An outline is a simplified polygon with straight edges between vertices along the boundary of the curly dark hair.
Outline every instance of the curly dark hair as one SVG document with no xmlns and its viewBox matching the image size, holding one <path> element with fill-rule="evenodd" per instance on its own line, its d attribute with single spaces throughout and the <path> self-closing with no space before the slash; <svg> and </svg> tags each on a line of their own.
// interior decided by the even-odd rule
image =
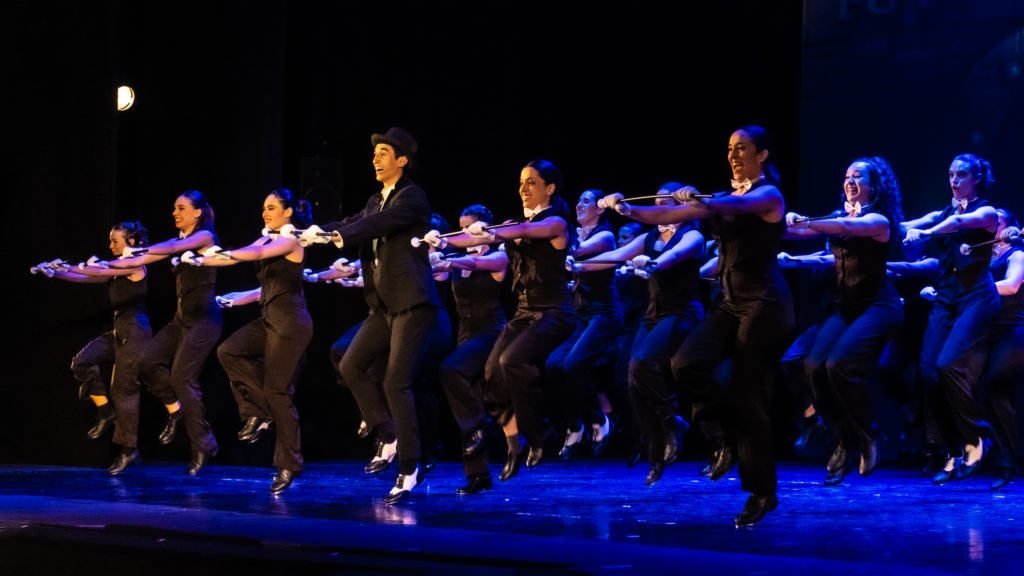
<svg viewBox="0 0 1024 576">
<path fill-rule="evenodd" d="M 890 164 L 882 157 L 858 158 L 854 163 L 862 163 L 867 166 L 871 190 L 870 195 L 870 212 L 882 214 L 888 219 L 890 227 L 890 242 L 896 242 L 901 241 L 904 234 L 901 224 L 904 219 L 900 189 L 898 181 Z"/>
</svg>

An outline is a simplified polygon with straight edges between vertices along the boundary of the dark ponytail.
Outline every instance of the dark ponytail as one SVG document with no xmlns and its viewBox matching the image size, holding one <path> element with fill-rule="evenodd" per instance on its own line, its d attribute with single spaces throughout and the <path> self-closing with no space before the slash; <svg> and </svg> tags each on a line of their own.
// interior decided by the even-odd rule
<svg viewBox="0 0 1024 576">
<path fill-rule="evenodd" d="M 491 211 L 482 205 L 476 204 L 465 209 L 460 216 L 469 217 L 473 217 L 482 222 L 489 224 L 494 224 L 493 215 Z"/>
<path fill-rule="evenodd" d="M 147 234 L 148 230 L 143 227 L 140 222 L 123 221 L 113 226 L 113 230 L 121 232 L 126 242 L 135 247 L 145 247 L 149 246 Z"/>
<path fill-rule="evenodd" d="M 995 181 L 992 170 L 991 164 L 987 161 L 970 153 L 957 156 L 953 162 L 960 161 L 965 162 L 971 165 L 973 173 L 978 176 L 978 182 L 975 188 L 978 196 L 983 196 L 987 193 L 989 188 Z"/>
<path fill-rule="evenodd" d="M 758 152 L 765 150 L 769 150 L 769 155 L 766 161 L 763 163 L 762 168 L 766 181 L 773 185 L 777 186 L 780 181 L 780 174 L 772 159 L 772 155 L 773 146 L 771 137 L 767 131 L 759 126 L 751 125 L 739 127 L 738 131 L 746 132 L 753 142 Z"/>
<path fill-rule="evenodd" d="M 311 206 L 304 200 L 296 199 L 294 194 L 288 189 L 276 189 L 271 192 L 281 203 L 282 209 L 286 210 L 290 208 L 293 212 L 291 219 L 291 224 L 299 229 L 304 229 L 309 228 L 312 224 L 312 219 Z"/>
<path fill-rule="evenodd" d="M 202 210 L 194 231 L 207 230 L 216 237 L 214 226 L 214 213 L 212 208 L 203 194 L 195 190 L 183 192 L 181 196 L 188 199 L 194 209 Z"/>
</svg>

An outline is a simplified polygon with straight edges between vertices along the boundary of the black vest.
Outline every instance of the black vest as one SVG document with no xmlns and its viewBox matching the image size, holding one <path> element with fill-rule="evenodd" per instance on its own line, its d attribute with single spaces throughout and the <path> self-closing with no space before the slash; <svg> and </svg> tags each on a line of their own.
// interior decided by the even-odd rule
<svg viewBox="0 0 1024 576">
<path fill-rule="evenodd" d="M 648 283 L 649 291 L 649 301 L 647 311 L 647 319 L 658 319 L 681 311 L 699 299 L 698 283 L 700 272 L 700 260 L 696 258 L 688 258 L 664 270 L 658 269 L 651 273 Z M 644 254 L 653 259 L 676 246 L 687 232 L 696 228 L 692 223 L 680 227 L 660 250 L 654 249 L 659 236 L 657 228 L 647 234 L 644 244 Z"/>
<path fill-rule="evenodd" d="M 499 328 L 506 323 L 500 299 L 500 282 L 496 281 L 490 271 L 472 271 L 469 277 L 462 277 L 462 271 L 452 269 L 452 290 L 459 319 L 459 330 L 458 341 L 462 342 L 480 333 Z"/>
<path fill-rule="evenodd" d="M 769 223 L 756 214 L 749 213 L 736 215 L 732 220 L 718 213 L 710 219 L 711 236 L 718 240 L 719 256 L 717 272 L 727 298 L 731 296 L 742 296 L 744 291 L 744 277 L 781 277 L 777 257 L 780 247 L 781 238 L 785 230 L 785 222 Z M 761 183 L 758 188 L 767 184 Z"/>
<path fill-rule="evenodd" d="M 1014 295 L 1000 295 L 1000 312 L 996 322 L 997 327 L 1024 325 L 1024 286 L 1021 286 Z M 1024 252 L 1022 248 L 1012 247 L 998 258 L 991 261 L 991 271 L 994 281 L 999 281 L 1005 279 L 1007 271 L 1009 258 L 1013 253 Z"/>
<path fill-rule="evenodd" d="M 283 255 L 267 259 L 255 261 L 257 275 L 261 286 L 260 304 L 265 310 L 271 304 L 305 307 L 303 279 L 302 272 L 304 263 L 298 262 L 292 262 Z"/>
<path fill-rule="evenodd" d="M 975 248 L 965 255 L 960 252 L 961 245 L 966 244 L 972 246 L 995 239 L 995 233 L 982 228 L 962 230 L 950 235 L 936 237 L 930 240 L 939 260 L 943 284 L 947 283 L 955 277 L 964 288 L 969 288 L 981 283 L 985 283 L 990 276 L 989 271 L 992 245 L 986 245 Z M 989 204 L 986 200 L 977 198 L 968 204 L 964 214 L 973 212 Z M 943 221 L 956 213 L 958 208 L 949 205 L 943 211 L 938 222 Z"/>
<path fill-rule="evenodd" d="M 114 310 L 115 321 L 121 316 L 146 315 L 147 309 L 148 275 L 139 281 L 131 281 L 128 276 L 115 276 L 108 282 L 108 295 Z"/>
<path fill-rule="evenodd" d="M 602 270 L 578 272 L 573 274 L 574 283 L 573 294 L 577 312 L 581 314 L 605 313 L 618 314 L 621 307 L 615 281 L 615 268 Z M 614 232 L 609 224 L 605 222 L 595 227 L 590 233 L 591 237 L 602 231 Z"/>
<path fill-rule="evenodd" d="M 513 275 L 512 282 L 512 289 L 518 292 L 521 304 L 530 307 L 554 307 L 567 303 L 569 295 L 566 279 L 565 263 L 568 252 L 569 238 L 567 234 L 566 238 L 567 248 L 557 250 L 548 239 L 521 238 L 519 242 L 510 239 L 505 244 Z M 560 217 L 568 223 L 568 215 L 563 204 L 558 207 L 552 206 L 535 216 L 531 221 L 539 222 L 550 217 Z"/>
<path fill-rule="evenodd" d="M 894 238 L 890 238 L 888 242 L 880 242 L 868 237 L 845 236 L 829 236 L 830 248 L 836 259 L 835 267 L 838 287 L 842 301 L 847 303 L 859 301 L 874 296 L 883 285 L 889 284 L 886 265 Z"/>
</svg>

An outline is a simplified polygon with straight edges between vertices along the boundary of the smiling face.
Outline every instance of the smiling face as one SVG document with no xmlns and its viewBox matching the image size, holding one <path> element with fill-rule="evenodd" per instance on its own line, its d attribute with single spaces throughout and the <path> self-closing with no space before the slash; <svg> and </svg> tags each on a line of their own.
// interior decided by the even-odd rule
<svg viewBox="0 0 1024 576">
<path fill-rule="evenodd" d="M 130 239 L 126 240 L 125 237 L 124 232 L 120 230 L 111 230 L 109 237 L 109 248 L 114 255 L 119 256 L 123 253 L 124 248 L 130 246 L 134 246 L 134 240 Z"/>
<path fill-rule="evenodd" d="M 740 181 L 747 179 L 752 181 L 761 177 L 763 172 L 762 165 L 767 160 L 769 153 L 768 149 L 759 151 L 748 133 L 742 130 L 738 130 L 730 136 L 728 148 L 728 160 L 735 180 Z"/>
<path fill-rule="evenodd" d="M 373 163 L 376 174 L 376 179 L 387 187 L 394 185 L 401 178 L 404 168 L 408 162 L 408 158 L 404 156 L 396 157 L 395 150 L 389 145 L 384 143 L 376 145 L 374 153 Z"/>
<path fill-rule="evenodd" d="M 843 187 L 846 201 L 852 204 L 859 202 L 862 207 L 870 203 L 870 191 L 871 193 L 869 166 L 863 162 L 855 162 L 849 166 L 846 173 Z"/>
<path fill-rule="evenodd" d="M 521 197 L 523 207 L 533 210 L 540 206 L 547 206 L 550 201 L 550 197 L 555 191 L 555 184 L 549 184 L 544 181 L 537 170 L 531 167 L 524 167 L 521 172 L 520 185 L 519 193 Z"/>
<path fill-rule="evenodd" d="M 954 160 L 949 169 L 949 180 L 953 196 L 958 199 L 972 199 L 977 196 L 976 187 L 980 179 L 970 163 L 962 160 Z"/>
<path fill-rule="evenodd" d="M 597 207 L 597 196 L 591 191 L 586 191 L 581 195 L 576 208 L 576 216 L 579 223 L 584 226 L 591 226 L 596 225 L 600 218 L 600 215 L 604 212 L 604 208 Z"/>
<path fill-rule="evenodd" d="M 195 228 L 203 211 L 194 207 L 192 203 L 185 195 L 177 197 L 172 215 L 174 219 L 176 228 L 188 234 Z"/>
<path fill-rule="evenodd" d="M 269 194 L 265 200 L 263 208 L 262 216 L 266 227 L 272 230 L 280 230 L 282 226 L 291 223 L 291 218 L 293 214 L 293 209 L 289 208 L 285 209 L 282 205 L 280 200 L 275 194 Z"/>
</svg>

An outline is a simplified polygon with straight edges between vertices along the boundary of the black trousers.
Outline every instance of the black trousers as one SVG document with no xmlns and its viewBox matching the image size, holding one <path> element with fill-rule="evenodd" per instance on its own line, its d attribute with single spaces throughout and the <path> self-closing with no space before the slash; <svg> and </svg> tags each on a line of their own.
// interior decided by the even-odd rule
<svg viewBox="0 0 1024 576">
<path fill-rule="evenodd" d="M 104 334 L 88 343 L 73 359 L 72 366 L 76 379 L 85 384 L 88 393 L 93 396 L 108 396 L 107 385 L 101 377 L 101 365 L 114 364 L 114 370 L 109 389 L 109 397 L 117 417 L 113 439 L 114 443 L 131 449 L 137 446 L 139 412 L 140 380 L 139 375 L 140 361 L 152 338 L 148 315 L 136 315 L 132 318 L 116 321 L 116 330 Z"/>
<path fill-rule="evenodd" d="M 619 418 L 618 426 L 621 434 L 631 443 L 638 443 L 641 439 L 641 432 L 637 414 L 635 409 L 629 384 L 629 368 L 632 356 L 633 347 L 638 334 L 644 323 L 645 319 L 641 318 L 626 325 L 623 332 L 618 337 L 614 346 L 613 367 L 611 371 L 611 379 L 605 388 L 599 388 L 599 393 L 605 393 L 615 413 Z"/>
<path fill-rule="evenodd" d="M 546 362 L 546 374 L 548 382 L 555 394 L 564 424 L 576 432 L 580 425 L 604 424 L 604 417 L 590 372 L 618 337 L 624 329 L 621 311 L 617 313 L 599 314 L 591 316 L 580 315 L 573 333 L 551 353 Z"/>
<path fill-rule="evenodd" d="M 313 327 L 311 319 L 304 306 L 275 306 L 273 301 L 265 310 L 262 317 L 240 328 L 218 347 L 217 354 L 223 368 L 229 378 L 242 421 L 254 417 L 274 421 L 276 432 L 274 464 L 277 468 L 300 472 L 303 468 L 298 415 L 294 405 L 294 385 L 299 376 L 301 360 L 312 337 Z"/>
<path fill-rule="evenodd" d="M 334 369 L 338 374 L 338 384 L 344 387 L 348 387 L 341 373 L 341 363 L 344 356 L 362 325 L 363 321 L 354 326 L 341 336 L 332 346 L 329 352 L 329 356 L 331 364 Z M 381 354 L 371 371 L 378 381 L 382 381 L 387 365 L 387 354 Z"/>
<path fill-rule="evenodd" d="M 703 309 L 699 301 L 693 301 L 689 307 L 679 313 L 646 321 L 641 327 L 634 341 L 629 366 L 629 387 L 635 412 L 641 428 L 641 434 L 646 442 L 651 462 L 662 462 L 664 457 L 664 422 L 675 416 L 677 406 L 676 395 L 672 392 L 675 387 L 669 368 L 673 357 L 687 338 L 699 324 L 703 316 Z"/>
<path fill-rule="evenodd" d="M 734 291 L 690 334 L 671 361 L 672 371 L 681 388 L 691 395 L 694 403 L 694 423 L 699 426 L 713 446 L 734 443 L 737 449 L 742 490 L 763 496 L 776 491 L 777 482 L 768 410 L 778 363 L 794 328 L 792 297 L 784 280 L 779 274 L 773 276 L 732 278 Z M 732 356 L 732 373 L 730 386 L 720 387 L 714 373 L 715 367 Z"/>
<path fill-rule="evenodd" d="M 413 389 L 417 359 L 434 329 L 438 313 L 437 307 L 425 305 L 395 315 L 381 309 L 374 310 L 360 328 L 341 362 L 341 373 L 357 401 L 364 421 L 372 428 L 392 421 L 396 429 L 398 457 L 401 461 L 418 460 L 422 456 L 416 407 Z M 373 366 L 384 353 L 389 358 L 383 380 L 374 377 Z"/>
<path fill-rule="evenodd" d="M 855 304 L 841 303 L 840 309 L 823 323 L 806 361 L 807 376 L 814 391 L 815 407 L 823 416 L 838 441 L 848 448 L 854 449 L 877 438 L 878 433 L 872 405 L 870 378 L 875 372 L 883 351 L 899 330 L 903 322 L 903 309 L 897 291 L 890 284 L 881 287 L 874 297 Z"/>
<path fill-rule="evenodd" d="M 440 308 L 432 330 L 416 361 L 414 392 L 421 444 L 422 455 L 425 459 L 433 457 L 439 445 L 439 408 L 437 394 L 440 363 L 454 350 L 454 342 L 451 324 L 447 310 Z"/>
<path fill-rule="evenodd" d="M 806 360 L 822 327 L 822 322 L 818 322 L 809 327 L 805 332 L 798 337 L 784 354 L 780 362 L 783 382 L 789 394 L 797 403 L 801 419 L 804 412 L 814 404 L 814 392 L 805 366 Z"/>
<path fill-rule="evenodd" d="M 458 346 L 441 364 L 438 375 L 454 417 L 464 438 L 472 433 L 486 422 L 487 416 L 484 404 L 484 379 L 485 365 L 501 331 L 501 326 L 476 334 L 460 335 Z M 489 474 L 487 451 L 485 448 L 472 457 L 464 459 L 464 471 L 467 478 L 478 475 Z"/>
<path fill-rule="evenodd" d="M 485 376 L 487 383 L 485 402 L 498 424 L 505 425 L 514 414 L 519 430 L 531 447 L 540 448 L 554 431 L 544 416 L 544 398 L 540 370 L 549 355 L 572 334 L 577 320 L 572 302 L 567 302 L 560 306 L 532 309 L 521 305 L 513 317 L 502 330 L 485 366 Z"/>
<path fill-rule="evenodd" d="M 932 309 L 924 339 L 919 369 L 927 398 L 926 426 L 931 427 L 954 456 L 959 455 L 966 442 L 976 443 L 979 437 L 986 435 L 987 426 L 980 407 L 974 396 L 974 390 L 983 369 L 984 350 L 989 333 L 1000 307 L 999 296 L 989 273 L 987 282 L 981 281 L 969 289 L 962 288 L 954 277 L 941 288 Z"/>
<path fill-rule="evenodd" d="M 992 423 L 1001 452 L 995 465 L 1006 468 L 1017 468 L 1017 453 L 1020 447 L 1013 400 L 1014 389 L 1024 384 L 1024 322 L 1013 325 L 1004 325 L 1000 321 L 989 340 L 990 351 L 987 369 L 982 379 L 984 389 L 988 392 L 986 407 Z"/>
<path fill-rule="evenodd" d="M 184 320 L 179 314 L 154 337 L 144 354 L 141 369 L 144 380 L 154 395 L 165 405 L 180 401 L 184 421 L 194 451 L 212 451 L 217 444 L 209 424 L 206 420 L 200 385 L 198 379 L 207 357 L 221 336 L 222 328 L 222 317 L 219 308 L 211 308 L 209 315 L 196 319 Z"/>
</svg>

